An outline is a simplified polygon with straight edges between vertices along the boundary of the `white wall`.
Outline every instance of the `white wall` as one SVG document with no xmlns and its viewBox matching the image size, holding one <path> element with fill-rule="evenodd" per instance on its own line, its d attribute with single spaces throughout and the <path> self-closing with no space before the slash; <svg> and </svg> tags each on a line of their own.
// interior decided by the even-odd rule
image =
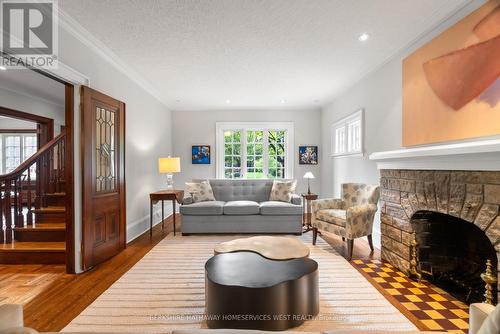
<svg viewBox="0 0 500 334">
<path fill-rule="evenodd" d="M 216 178 L 216 154 L 215 150 L 216 140 L 216 122 L 256 122 L 260 121 L 277 122 L 294 122 L 294 178 L 298 180 L 297 192 L 303 192 L 307 190 L 307 183 L 302 178 L 306 171 L 311 171 L 317 178 L 311 182 L 311 191 L 319 193 L 321 185 L 320 173 L 321 159 L 318 166 L 298 165 L 298 145 L 318 145 L 320 153 L 323 148 L 321 144 L 320 125 L 320 110 L 296 110 L 254 111 L 242 110 L 240 111 L 174 111 L 173 116 L 173 137 L 174 155 L 181 157 L 181 166 L 182 172 L 174 176 L 174 181 L 176 185 L 184 188 L 184 183 L 194 178 Z M 191 165 L 191 145 L 211 145 L 211 165 Z"/>
<path fill-rule="evenodd" d="M 157 158 L 172 153 L 171 136 L 172 113 L 161 103 L 145 90 L 113 66 L 106 60 L 66 31 L 60 28 L 59 37 L 59 59 L 65 64 L 78 71 L 89 78 L 91 87 L 125 103 L 126 107 L 126 201 L 127 241 L 131 240 L 149 228 L 149 193 L 161 189 L 164 182 L 157 170 Z M 81 224 L 79 212 L 75 212 L 77 217 L 75 230 L 77 231 L 76 249 L 77 269 L 79 266 L 79 249 Z M 158 223 L 160 219 L 156 213 L 154 223 Z M 166 205 L 166 215 L 170 214 L 171 210 Z"/>
<path fill-rule="evenodd" d="M 379 173 L 375 163 L 369 160 L 368 156 L 374 152 L 398 149 L 402 147 L 402 60 L 413 51 L 467 15 L 486 1 L 472 1 L 472 3 L 400 53 L 382 67 L 367 76 L 345 92 L 322 110 L 321 118 L 322 130 L 322 155 L 323 159 L 322 174 L 323 187 L 322 195 L 326 197 L 339 196 L 341 183 L 354 182 L 379 183 Z M 334 158 L 330 157 L 330 126 L 340 119 L 360 109 L 365 108 L 365 138 L 364 143 L 365 153 L 363 157 L 352 157 Z M 380 247 L 380 221 L 377 215 L 374 230 L 374 243 Z"/>
<path fill-rule="evenodd" d="M 7 108 L 28 113 L 50 118 L 54 120 L 54 131 L 55 135 L 59 134 L 61 125 L 65 125 L 65 108 L 64 104 L 59 104 L 26 94 L 14 91 L 5 86 L 9 84 L 4 82 L 0 88 L 0 105 Z M 64 87 L 61 83 L 61 97 L 64 97 Z M 51 80 L 47 78 L 46 80 Z"/>
<path fill-rule="evenodd" d="M 29 129 L 36 130 L 37 126 L 37 123 L 28 121 L 25 121 L 17 119 L 1 116 L 0 117 L 0 129 L 5 130 L 5 129 L 9 130 L 14 129 Z"/>
</svg>

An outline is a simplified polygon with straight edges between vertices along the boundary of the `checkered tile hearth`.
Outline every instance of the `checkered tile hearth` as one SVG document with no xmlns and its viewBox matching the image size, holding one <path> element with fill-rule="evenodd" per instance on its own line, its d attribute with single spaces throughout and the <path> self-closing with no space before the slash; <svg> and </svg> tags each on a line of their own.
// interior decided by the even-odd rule
<svg viewBox="0 0 500 334">
<path fill-rule="evenodd" d="M 352 263 L 378 290 L 382 292 L 390 302 L 421 330 L 434 331 L 446 331 L 454 333 L 467 333 L 468 327 L 468 305 L 462 303 L 446 292 L 424 281 L 420 283 L 413 281 L 390 264 L 382 262 L 378 260 L 353 260 Z"/>
</svg>

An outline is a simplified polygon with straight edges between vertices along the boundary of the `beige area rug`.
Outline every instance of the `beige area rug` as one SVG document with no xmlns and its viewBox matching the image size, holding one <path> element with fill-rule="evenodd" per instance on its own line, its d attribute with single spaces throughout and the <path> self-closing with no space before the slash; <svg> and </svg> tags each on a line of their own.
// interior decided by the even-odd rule
<svg viewBox="0 0 500 334">
<path fill-rule="evenodd" d="M 206 323 L 203 319 L 204 309 L 204 263 L 212 256 L 214 244 L 236 238 L 239 236 L 175 236 L 169 235 L 156 246 L 142 259 L 90 305 L 62 331 L 83 331 L 169 333 L 172 329 L 207 328 Z M 415 326 L 380 294 L 363 276 L 319 237 L 316 247 L 311 245 L 311 233 L 298 237 L 310 247 L 311 252 L 310 257 L 319 263 L 319 274 L 320 312 L 317 319 L 308 321 L 293 330 L 302 331 L 321 331 L 333 329 L 358 329 L 400 331 L 417 330 Z"/>
</svg>

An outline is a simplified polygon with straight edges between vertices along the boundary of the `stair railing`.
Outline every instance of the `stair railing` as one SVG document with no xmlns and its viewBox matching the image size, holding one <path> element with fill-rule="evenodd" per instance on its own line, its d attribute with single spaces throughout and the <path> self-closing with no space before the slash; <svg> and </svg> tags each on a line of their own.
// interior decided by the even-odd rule
<svg viewBox="0 0 500 334">
<path fill-rule="evenodd" d="M 38 209 L 47 205 L 46 193 L 60 192 L 64 190 L 64 179 L 65 171 L 64 167 L 65 155 L 65 133 L 64 131 L 42 147 L 34 154 L 22 163 L 13 171 L 7 174 L 0 175 L 0 216 L 1 220 L 0 243 L 11 243 L 13 236 L 13 228 L 33 224 L 33 210 Z"/>
</svg>

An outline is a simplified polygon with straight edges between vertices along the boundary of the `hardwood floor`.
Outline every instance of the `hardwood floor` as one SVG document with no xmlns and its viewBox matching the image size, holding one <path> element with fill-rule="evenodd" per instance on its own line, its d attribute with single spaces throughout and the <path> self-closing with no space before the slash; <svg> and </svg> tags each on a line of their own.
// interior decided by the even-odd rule
<svg viewBox="0 0 500 334">
<path fill-rule="evenodd" d="M 4 304 L 9 303 L 26 305 L 30 301 L 49 287 L 52 283 L 65 274 L 65 265 L 46 265 L 35 264 L 31 265 L 0 265 L 0 304 Z"/>
<path fill-rule="evenodd" d="M 0 265 L 0 304 L 7 303 L 20 303 L 24 305 L 25 325 L 41 331 L 59 331 L 64 327 L 136 263 L 152 248 L 167 235 L 172 231 L 172 218 L 167 218 L 165 226 L 165 230 L 162 234 L 161 225 L 157 225 L 154 229 L 152 239 L 150 239 L 148 231 L 129 244 L 125 250 L 106 262 L 85 273 L 77 275 L 65 274 L 65 265 Z M 380 253 L 377 249 L 371 254 L 367 241 L 362 239 L 356 239 L 354 246 L 353 259 L 375 259 L 380 258 Z M 346 243 L 336 237 L 324 237 L 341 255 L 345 256 L 347 252 Z"/>
</svg>

